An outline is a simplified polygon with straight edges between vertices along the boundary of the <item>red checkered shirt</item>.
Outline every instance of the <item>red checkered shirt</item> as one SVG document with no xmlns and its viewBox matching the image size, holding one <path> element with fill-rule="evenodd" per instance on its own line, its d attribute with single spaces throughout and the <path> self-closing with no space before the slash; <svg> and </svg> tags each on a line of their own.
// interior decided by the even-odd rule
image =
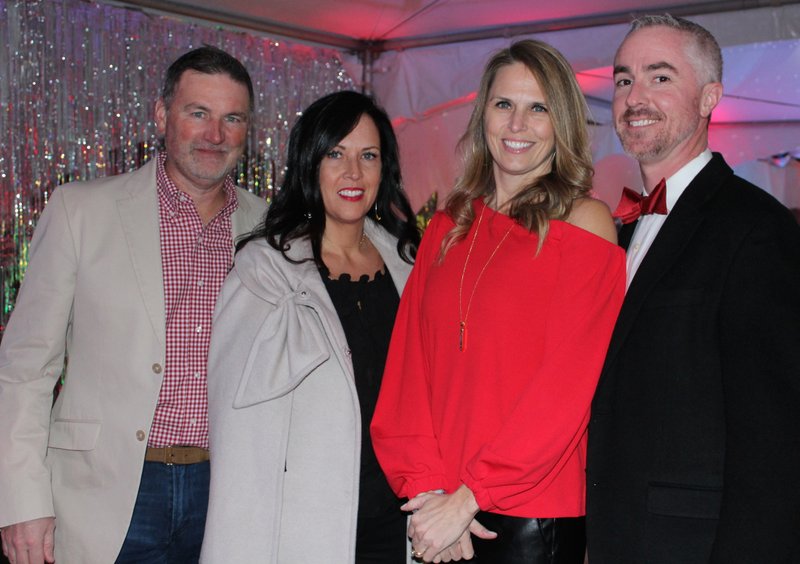
<svg viewBox="0 0 800 564">
<path fill-rule="evenodd" d="M 208 448 L 207 363 L 212 317 L 217 295 L 233 261 L 233 244 L 231 215 L 238 205 L 233 181 L 228 177 L 224 185 L 226 203 L 216 216 L 204 226 L 191 198 L 179 190 L 167 175 L 164 166 L 166 154 L 160 153 L 157 164 L 157 187 L 166 320 L 166 356 L 161 389 L 147 446 L 156 447 L 180 445 Z"/>
</svg>

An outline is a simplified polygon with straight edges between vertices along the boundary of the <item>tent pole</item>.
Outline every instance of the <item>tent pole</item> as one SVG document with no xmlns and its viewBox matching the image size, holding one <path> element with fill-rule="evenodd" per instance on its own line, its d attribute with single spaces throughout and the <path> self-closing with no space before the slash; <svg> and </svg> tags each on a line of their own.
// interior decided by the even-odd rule
<svg viewBox="0 0 800 564">
<path fill-rule="evenodd" d="M 366 45 L 364 49 L 360 52 L 362 66 L 361 93 L 372 96 L 373 92 L 373 75 L 374 51 L 370 45 Z"/>
<path fill-rule="evenodd" d="M 384 42 L 371 40 L 361 40 L 361 47 L 358 52 L 360 60 L 362 64 L 361 90 L 365 95 L 374 96 L 374 82 L 375 62 L 385 50 L 383 46 Z"/>
</svg>

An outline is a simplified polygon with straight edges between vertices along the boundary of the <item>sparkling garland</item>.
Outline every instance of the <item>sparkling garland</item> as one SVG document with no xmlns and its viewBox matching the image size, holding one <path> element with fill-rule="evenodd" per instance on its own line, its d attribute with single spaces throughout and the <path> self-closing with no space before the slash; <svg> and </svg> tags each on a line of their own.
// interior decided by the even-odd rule
<svg viewBox="0 0 800 564">
<path fill-rule="evenodd" d="M 53 188 L 66 182 L 116 174 L 137 168 L 154 154 L 158 140 L 152 112 L 167 65 L 185 51 L 206 44 L 222 48 L 241 60 L 252 75 L 256 97 L 256 111 L 248 141 L 248 149 L 236 171 L 237 183 L 266 198 L 281 181 L 289 129 L 300 111 L 323 94 L 355 86 L 343 67 L 336 51 L 288 43 L 118 7 L 75 0 L 0 0 L 0 336 L 6 323 L 27 264 L 29 241 L 37 220 Z"/>
</svg>

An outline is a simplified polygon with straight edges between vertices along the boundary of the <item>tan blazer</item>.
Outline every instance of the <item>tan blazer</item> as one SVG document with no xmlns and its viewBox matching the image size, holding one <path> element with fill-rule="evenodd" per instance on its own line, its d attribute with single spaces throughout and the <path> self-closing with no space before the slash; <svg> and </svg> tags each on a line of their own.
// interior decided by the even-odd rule
<svg viewBox="0 0 800 564">
<path fill-rule="evenodd" d="M 137 494 L 147 440 L 161 384 L 165 351 L 165 319 L 154 160 L 135 172 L 114 177 L 67 185 L 55 190 L 40 219 L 32 241 L 27 273 L 0 349 L 0 527 L 44 516 L 56 516 L 55 557 L 60 564 L 106 564 L 114 561 L 126 535 Z M 239 206 L 232 217 L 235 236 L 248 231 L 260 220 L 266 203 L 241 189 L 238 193 Z M 52 389 L 62 372 L 66 354 L 68 361 L 65 384 L 52 410 Z"/>
</svg>

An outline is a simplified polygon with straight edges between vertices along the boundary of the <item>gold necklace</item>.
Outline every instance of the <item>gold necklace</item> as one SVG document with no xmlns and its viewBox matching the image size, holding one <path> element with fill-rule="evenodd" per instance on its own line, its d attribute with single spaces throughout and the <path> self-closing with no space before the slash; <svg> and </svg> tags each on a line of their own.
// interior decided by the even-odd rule
<svg viewBox="0 0 800 564">
<path fill-rule="evenodd" d="M 481 209 L 478 221 L 465 261 L 461 276 L 459 287 L 459 350 L 464 351 L 466 347 L 467 327 L 467 320 L 470 310 L 473 298 L 478 285 L 486 269 L 510 233 L 514 225 L 513 221 L 483 266 L 476 279 L 466 307 L 466 311 L 464 314 L 462 306 L 463 300 L 462 296 L 464 279 L 467 266 L 476 241 L 486 206 Z"/>
<path fill-rule="evenodd" d="M 371 242 L 367 236 L 366 232 L 363 228 L 356 247 L 360 250 L 367 246 Z M 323 232 L 322 238 L 329 241 L 333 245 L 337 247 L 342 250 L 346 248 L 339 245 L 335 245 L 327 235 Z M 349 248 L 352 249 L 352 247 Z"/>
</svg>

